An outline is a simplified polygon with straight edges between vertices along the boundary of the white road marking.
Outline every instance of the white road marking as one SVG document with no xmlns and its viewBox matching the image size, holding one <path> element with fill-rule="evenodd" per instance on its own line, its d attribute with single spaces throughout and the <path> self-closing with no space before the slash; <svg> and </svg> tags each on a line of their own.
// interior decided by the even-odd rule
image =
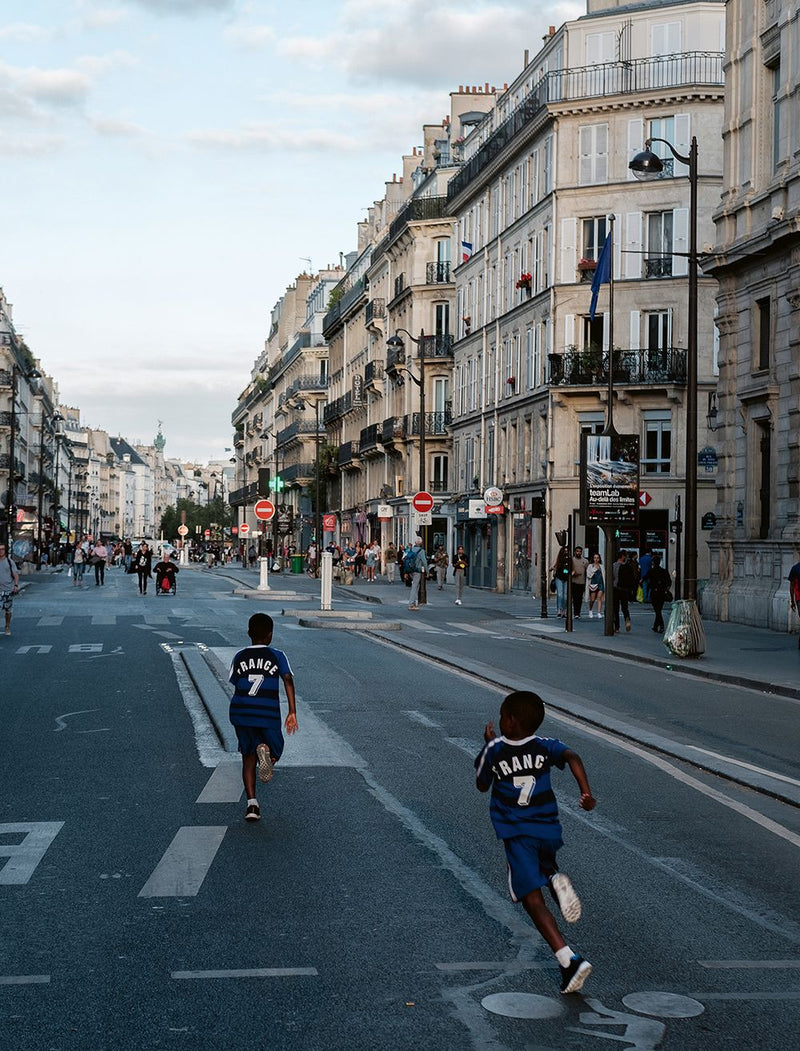
<svg viewBox="0 0 800 1051">
<path fill-rule="evenodd" d="M 696 746 L 687 746 L 692 750 L 708 756 L 722 760 L 726 762 L 761 774 L 768 778 L 797 786 L 800 786 L 800 780 L 783 775 L 771 772 L 760 766 L 756 765 L 727 756 Z"/>
<path fill-rule="evenodd" d="M 427 727 L 441 730 L 443 727 L 438 723 L 432 720 L 422 713 L 417 711 L 406 711 L 405 713 L 411 720 Z"/>
<path fill-rule="evenodd" d="M 450 626 L 462 632 L 487 635 L 494 635 L 495 632 L 480 627 L 476 625 L 460 622 L 447 622 Z"/>
<path fill-rule="evenodd" d="M 39 984 L 49 984 L 51 980 L 50 975 L 21 975 L 17 976 L 0 976 L 0 985 L 16 985 Z"/>
<path fill-rule="evenodd" d="M 481 972 L 485 971 L 494 972 L 514 973 L 529 970 L 551 969 L 554 965 L 551 961 L 507 961 L 483 961 L 461 962 L 435 963 L 436 969 L 447 973 Z"/>
<path fill-rule="evenodd" d="M 44 654 L 48 653 L 52 650 L 52 645 L 25 645 L 17 648 L 16 653 L 24 655 L 31 652 L 35 653 Z"/>
<path fill-rule="evenodd" d="M 98 709 L 94 709 L 90 710 L 81 710 L 67 713 L 54 717 L 57 724 L 56 729 L 52 732 L 60 732 L 68 728 L 67 727 L 65 720 L 70 717 L 82 714 L 89 714 L 98 711 Z"/>
<path fill-rule="evenodd" d="M 0 871 L 0 885 L 21 885 L 27 883 L 50 845 L 65 823 L 57 820 L 56 822 L 21 822 L 0 824 L 0 836 L 27 833 L 19 844 L 0 844 L 0 857 L 10 858 Z"/>
<path fill-rule="evenodd" d="M 241 761 L 237 760 L 221 762 L 212 773 L 201 793 L 196 800 L 197 803 L 237 803 L 242 797 L 243 789 Z"/>
<path fill-rule="evenodd" d="M 195 896 L 199 891 L 227 831 L 227 826 L 185 826 L 179 829 L 160 861 L 140 892 L 138 897 L 182 897 Z"/>
<path fill-rule="evenodd" d="M 178 980 L 195 979 L 257 978 L 312 976 L 318 976 L 318 970 L 312 967 L 276 968 L 263 968 L 216 970 L 179 971 L 171 972 L 171 978 Z"/>
<path fill-rule="evenodd" d="M 64 616 L 46 616 L 40 618 L 37 623 L 36 627 L 54 627 L 61 626 L 65 620 Z"/>
<path fill-rule="evenodd" d="M 73 644 L 69 646 L 68 653 L 100 653 L 103 649 L 103 643 L 82 643 L 80 644 Z"/>
</svg>

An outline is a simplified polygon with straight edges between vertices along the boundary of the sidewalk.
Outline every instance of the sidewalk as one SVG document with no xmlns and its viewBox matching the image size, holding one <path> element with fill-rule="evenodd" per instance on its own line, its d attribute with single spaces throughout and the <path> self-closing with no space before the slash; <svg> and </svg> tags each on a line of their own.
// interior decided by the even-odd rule
<svg viewBox="0 0 800 1051">
<path fill-rule="evenodd" d="M 540 599 L 516 592 L 502 594 L 482 589 L 466 588 L 463 606 L 456 613 L 452 604 L 453 587 L 450 583 L 442 593 L 428 583 L 429 610 L 446 608 L 451 617 L 482 613 L 488 618 L 507 617 L 523 622 L 526 630 L 557 643 L 669 669 L 679 669 L 683 673 L 800 699 L 800 655 L 798 636 L 737 624 L 705 620 L 706 653 L 699 658 L 677 658 L 666 649 L 659 634 L 651 632 L 653 608 L 646 604 L 631 603 L 632 631 L 606 637 L 602 620 L 589 620 L 587 614 L 573 622 L 573 632 L 566 632 L 565 622 L 555 617 L 555 603 L 551 601 L 548 619 L 542 619 Z M 388 584 L 382 577 L 371 584 L 358 580 L 351 586 L 333 585 L 333 607 L 348 600 L 403 608 L 406 590 L 401 583 Z M 318 594 L 319 583 L 304 574 L 270 574 L 270 587 L 289 588 L 302 593 Z M 258 571 L 232 565 L 212 570 L 253 587 L 257 587 Z"/>
</svg>

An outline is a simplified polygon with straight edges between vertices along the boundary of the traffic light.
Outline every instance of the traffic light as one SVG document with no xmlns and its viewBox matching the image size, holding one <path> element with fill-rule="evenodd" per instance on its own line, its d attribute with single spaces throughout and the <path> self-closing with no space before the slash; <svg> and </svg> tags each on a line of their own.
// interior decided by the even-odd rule
<svg viewBox="0 0 800 1051">
<path fill-rule="evenodd" d="M 259 468 L 257 486 L 258 496 L 263 498 L 268 497 L 270 490 L 270 468 Z"/>
<path fill-rule="evenodd" d="M 276 475 L 274 479 L 272 487 L 275 492 L 280 493 L 284 489 L 285 485 L 283 480 L 280 475 Z"/>
</svg>

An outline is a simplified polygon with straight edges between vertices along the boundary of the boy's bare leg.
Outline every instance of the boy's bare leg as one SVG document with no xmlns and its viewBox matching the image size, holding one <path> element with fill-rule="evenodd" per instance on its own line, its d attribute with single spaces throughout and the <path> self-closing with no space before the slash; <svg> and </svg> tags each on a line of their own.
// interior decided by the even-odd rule
<svg viewBox="0 0 800 1051">
<path fill-rule="evenodd" d="M 246 754 L 242 756 L 242 777 L 245 791 L 247 799 L 252 799 L 256 798 L 256 779 L 257 757 L 255 753 L 250 754 Z"/>
<path fill-rule="evenodd" d="M 566 942 L 560 932 L 552 914 L 545 903 L 541 889 L 535 889 L 520 900 L 522 904 L 538 931 L 554 953 L 566 946 Z"/>
</svg>

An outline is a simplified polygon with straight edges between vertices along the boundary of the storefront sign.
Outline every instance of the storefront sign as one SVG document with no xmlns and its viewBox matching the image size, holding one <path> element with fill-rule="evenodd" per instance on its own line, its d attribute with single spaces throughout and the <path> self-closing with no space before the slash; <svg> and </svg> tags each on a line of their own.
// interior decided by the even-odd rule
<svg viewBox="0 0 800 1051">
<path fill-rule="evenodd" d="M 380 521 L 390 521 L 393 517 L 393 509 L 391 505 L 385 504 L 379 504 L 377 510 L 377 516 Z"/>
<path fill-rule="evenodd" d="M 470 499 L 468 503 L 468 517 L 471 519 L 484 519 L 487 517 L 486 510 L 486 503 L 481 499 Z"/>
</svg>

